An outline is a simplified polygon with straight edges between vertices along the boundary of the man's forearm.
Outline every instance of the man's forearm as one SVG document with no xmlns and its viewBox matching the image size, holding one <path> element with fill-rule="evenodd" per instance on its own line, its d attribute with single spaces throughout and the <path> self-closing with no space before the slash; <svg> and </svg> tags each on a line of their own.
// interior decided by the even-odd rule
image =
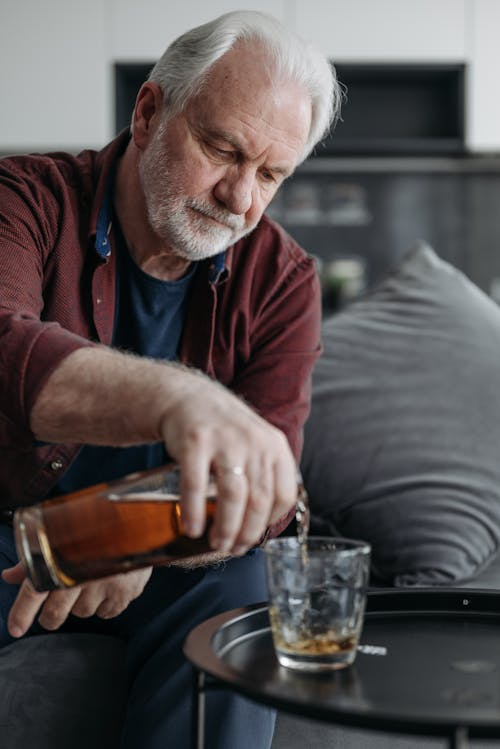
<svg viewBox="0 0 500 749">
<path fill-rule="evenodd" d="M 30 418 L 31 428 L 37 439 L 56 442 L 64 441 L 106 445 L 123 446 L 162 440 L 161 422 L 168 410 L 182 396 L 189 378 L 191 387 L 198 376 L 202 382 L 207 380 L 204 376 L 176 365 L 163 363 L 111 350 L 104 347 L 79 349 L 67 356 L 47 380 L 32 409 Z"/>
<path fill-rule="evenodd" d="M 181 501 L 183 525 L 188 535 L 200 536 L 205 524 L 205 500 L 210 473 L 215 473 L 218 499 L 215 520 L 210 532 L 210 543 L 217 552 L 240 554 L 259 541 L 267 526 L 275 523 L 291 510 L 296 498 L 296 472 L 295 463 L 284 433 L 269 424 L 231 392 L 205 375 L 179 365 L 159 362 L 118 352 L 102 347 L 78 349 L 67 356 L 47 379 L 31 410 L 30 422 L 33 433 L 39 440 L 120 446 L 163 441 L 170 456 L 179 463 L 181 474 Z"/>
</svg>

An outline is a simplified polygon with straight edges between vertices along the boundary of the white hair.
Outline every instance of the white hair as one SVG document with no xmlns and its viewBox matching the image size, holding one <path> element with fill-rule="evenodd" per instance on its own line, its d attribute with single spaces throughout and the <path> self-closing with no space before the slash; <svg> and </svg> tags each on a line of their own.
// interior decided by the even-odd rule
<svg viewBox="0 0 500 749">
<path fill-rule="evenodd" d="M 326 136 L 339 116 L 342 97 L 342 91 L 333 67 L 325 56 L 314 47 L 287 29 L 273 17 L 265 13 L 250 11 L 235 11 L 223 15 L 210 22 L 197 27 L 180 36 L 168 47 L 151 72 L 148 79 L 158 85 L 163 91 L 166 115 L 171 116 L 181 113 L 188 102 L 200 92 L 213 65 L 238 42 L 257 41 L 262 44 L 277 75 L 283 80 L 288 80 L 304 87 L 310 97 L 312 114 L 309 134 L 301 159 L 306 158 L 320 140 Z"/>
</svg>

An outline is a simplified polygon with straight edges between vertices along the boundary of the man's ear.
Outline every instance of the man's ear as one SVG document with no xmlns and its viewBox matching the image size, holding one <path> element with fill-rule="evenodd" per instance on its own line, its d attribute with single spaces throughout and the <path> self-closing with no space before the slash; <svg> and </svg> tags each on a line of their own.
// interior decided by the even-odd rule
<svg viewBox="0 0 500 749">
<path fill-rule="evenodd" d="M 133 139 L 136 146 L 142 150 L 146 147 L 150 139 L 163 115 L 163 94 L 159 86 L 155 83 L 147 81 L 141 87 L 137 95 L 132 119 L 133 123 Z"/>
</svg>

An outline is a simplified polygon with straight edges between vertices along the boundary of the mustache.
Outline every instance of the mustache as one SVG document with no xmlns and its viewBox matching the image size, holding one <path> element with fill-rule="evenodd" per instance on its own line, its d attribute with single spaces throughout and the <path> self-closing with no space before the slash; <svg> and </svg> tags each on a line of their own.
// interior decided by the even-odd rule
<svg viewBox="0 0 500 749">
<path fill-rule="evenodd" d="M 211 205 L 197 199 L 190 199 L 186 201 L 186 205 L 199 213 L 215 220 L 223 224 L 233 231 L 238 232 L 244 230 L 244 218 L 241 216 L 236 216 L 228 211 Z"/>
</svg>

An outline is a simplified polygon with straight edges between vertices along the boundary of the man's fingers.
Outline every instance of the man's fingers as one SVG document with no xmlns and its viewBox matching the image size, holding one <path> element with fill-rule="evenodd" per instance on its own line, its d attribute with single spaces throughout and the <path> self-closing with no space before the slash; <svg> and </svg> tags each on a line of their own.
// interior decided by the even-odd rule
<svg viewBox="0 0 500 749">
<path fill-rule="evenodd" d="M 25 574 L 23 566 L 21 562 L 12 567 L 4 569 L 1 574 L 4 581 L 9 584 L 21 584 L 25 578 Z"/>
<path fill-rule="evenodd" d="M 274 465 L 274 501 L 269 520 L 269 524 L 275 523 L 293 507 L 296 505 L 298 497 L 298 491 L 300 475 L 294 462 L 291 466 L 288 462 L 280 461 Z"/>
<path fill-rule="evenodd" d="M 231 550 L 234 555 L 241 555 L 258 542 L 266 529 L 275 499 L 275 491 L 273 469 L 266 460 L 260 463 L 249 467 L 248 474 L 248 496 L 237 532 Z"/>
<path fill-rule="evenodd" d="M 65 622 L 71 612 L 80 617 L 87 617 L 96 614 L 104 618 L 116 616 L 126 608 L 130 602 L 141 594 L 151 574 L 153 568 L 149 567 L 112 577 L 67 589 L 41 593 L 36 592 L 27 579 L 22 583 L 8 617 L 8 630 L 12 637 L 22 637 L 29 629 L 40 611 L 38 621 L 46 630 L 56 630 Z M 11 583 L 19 578 L 19 565 L 4 571 L 3 577 Z"/>
<path fill-rule="evenodd" d="M 39 593 L 34 590 L 28 580 L 24 580 L 9 614 L 8 621 L 8 630 L 12 637 L 18 638 L 24 635 L 28 630 L 32 624 L 40 608 L 49 595 L 48 593 Z M 4 572 L 10 572 L 17 568 L 11 568 Z"/>
<path fill-rule="evenodd" d="M 192 468 L 187 467 L 188 460 L 181 467 L 181 499 L 183 524 L 187 535 L 195 537 L 202 534 L 206 520 L 205 507 L 208 470 L 210 466 L 217 498 L 214 522 L 210 531 L 210 544 L 212 548 L 225 553 L 230 552 L 235 555 L 241 555 L 260 540 L 267 526 L 289 512 L 297 498 L 296 466 L 283 435 L 274 433 L 275 441 L 267 450 L 251 451 L 240 448 L 237 455 L 235 450 L 216 453 L 211 460 L 192 460 Z"/>
<path fill-rule="evenodd" d="M 241 555 L 260 540 L 267 526 L 276 522 L 290 511 L 297 501 L 297 473 L 293 466 L 286 460 L 278 460 L 273 466 L 266 461 L 248 471 L 249 479 L 249 491 L 244 514 L 241 521 L 239 529 L 231 550 L 234 555 Z"/>
<path fill-rule="evenodd" d="M 66 621 L 81 593 L 81 586 L 76 586 L 69 589 L 52 591 L 43 605 L 38 620 L 41 626 L 48 630 L 57 630 Z"/>
<path fill-rule="evenodd" d="M 210 533 L 210 543 L 213 548 L 223 552 L 231 551 L 236 536 L 240 528 L 245 511 L 248 495 L 248 480 L 244 461 L 240 461 L 236 458 L 230 460 L 226 459 L 216 459 L 215 466 L 217 489 L 217 499 L 214 523 Z"/>
<path fill-rule="evenodd" d="M 195 538 L 201 536 L 204 530 L 206 522 L 206 503 L 209 475 L 209 461 L 205 451 L 200 443 L 196 449 L 192 449 L 187 452 L 180 463 L 180 480 L 181 508 L 182 524 L 187 535 Z"/>
<path fill-rule="evenodd" d="M 22 637 L 29 629 L 40 611 L 38 620 L 42 627 L 48 630 L 56 630 L 65 622 L 71 610 L 81 591 L 80 587 L 76 587 L 69 590 L 54 591 L 47 593 L 39 593 L 34 590 L 28 580 L 24 580 L 9 614 L 8 623 L 9 633 L 14 637 Z"/>
</svg>

